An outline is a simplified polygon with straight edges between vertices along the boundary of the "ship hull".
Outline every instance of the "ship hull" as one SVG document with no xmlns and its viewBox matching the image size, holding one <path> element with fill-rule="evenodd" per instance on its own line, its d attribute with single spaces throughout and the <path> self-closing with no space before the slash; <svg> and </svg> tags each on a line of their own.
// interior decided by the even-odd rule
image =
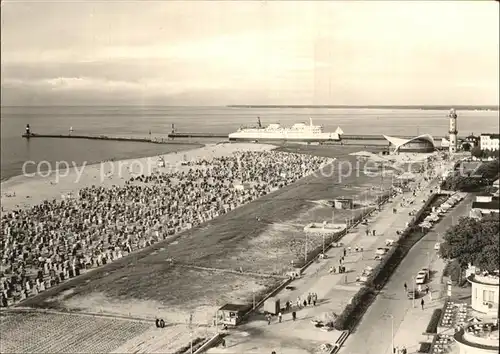
<svg viewBox="0 0 500 354">
<path fill-rule="evenodd" d="M 342 140 L 340 139 L 327 138 L 317 137 L 289 138 L 277 137 L 239 137 L 229 136 L 229 141 L 240 142 L 248 141 L 255 142 L 305 142 L 310 143 L 317 142 L 321 143 L 322 142 L 338 142 Z"/>
</svg>

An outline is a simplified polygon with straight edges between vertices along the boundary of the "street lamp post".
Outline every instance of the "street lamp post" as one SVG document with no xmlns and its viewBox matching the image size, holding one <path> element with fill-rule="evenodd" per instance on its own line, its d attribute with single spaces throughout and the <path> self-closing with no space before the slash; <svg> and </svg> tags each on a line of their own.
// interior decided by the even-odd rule
<svg viewBox="0 0 500 354">
<path fill-rule="evenodd" d="M 217 309 L 215 317 L 215 321 L 216 333 L 219 333 L 218 322 L 218 311 Z"/>
<path fill-rule="evenodd" d="M 391 318 L 391 354 L 395 352 L 394 335 L 394 318 L 392 314 L 388 314 L 384 315 Z"/>
<path fill-rule="evenodd" d="M 394 319 L 393 315 L 389 315 L 391 319 L 391 342 L 392 352 L 394 352 L 394 347 L 395 349 L 394 342 Z"/>
<path fill-rule="evenodd" d="M 427 267 L 428 277 L 430 277 L 430 254 L 431 253 L 427 252 L 427 265 L 428 265 Z"/>
<path fill-rule="evenodd" d="M 413 294 L 412 299 L 412 307 L 415 308 L 415 299 L 416 295 L 415 290 L 415 277 L 412 277 Z"/>
<path fill-rule="evenodd" d="M 307 244 L 308 240 L 307 233 L 305 233 L 305 248 L 304 255 L 305 263 L 307 263 Z"/>
</svg>

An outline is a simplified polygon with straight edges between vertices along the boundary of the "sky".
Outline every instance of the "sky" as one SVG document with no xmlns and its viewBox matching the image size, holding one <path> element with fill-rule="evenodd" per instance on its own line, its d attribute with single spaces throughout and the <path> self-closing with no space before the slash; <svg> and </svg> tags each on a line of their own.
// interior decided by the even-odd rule
<svg viewBox="0 0 500 354">
<path fill-rule="evenodd" d="M 76 1 L 2 0 L 1 17 L 1 105 L 147 105 L 305 104 L 344 105 L 499 105 L 499 10 L 497 1 L 387 1 L 383 2 L 341 1 L 120 1 Z"/>
</svg>

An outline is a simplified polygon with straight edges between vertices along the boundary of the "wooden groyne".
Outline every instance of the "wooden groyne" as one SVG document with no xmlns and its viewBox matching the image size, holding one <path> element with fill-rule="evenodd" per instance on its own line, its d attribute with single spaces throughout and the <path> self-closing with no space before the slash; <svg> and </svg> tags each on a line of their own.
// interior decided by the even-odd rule
<svg viewBox="0 0 500 354">
<path fill-rule="evenodd" d="M 135 142 L 147 143 L 164 144 L 172 144 L 187 145 L 191 144 L 196 145 L 201 145 L 195 142 L 181 141 L 174 141 L 168 138 L 160 138 L 138 137 L 125 137 L 113 136 L 101 135 L 97 136 L 89 135 L 57 134 L 38 134 L 32 133 L 30 134 L 23 134 L 22 137 L 27 139 L 34 138 L 60 138 L 75 139 L 98 140 L 116 141 Z"/>
</svg>

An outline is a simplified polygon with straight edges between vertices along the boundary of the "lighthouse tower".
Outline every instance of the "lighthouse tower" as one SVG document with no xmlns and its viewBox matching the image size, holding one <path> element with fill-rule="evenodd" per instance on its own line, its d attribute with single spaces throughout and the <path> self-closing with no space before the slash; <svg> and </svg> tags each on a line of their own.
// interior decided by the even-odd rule
<svg viewBox="0 0 500 354">
<path fill-rule="evenodd" d="M 448 116 L 449 118 L 449 153 L 452 154 L 456 153 L 457 149 L 457 115 L 455 109 L 451 108 Z"/>
</svg>

